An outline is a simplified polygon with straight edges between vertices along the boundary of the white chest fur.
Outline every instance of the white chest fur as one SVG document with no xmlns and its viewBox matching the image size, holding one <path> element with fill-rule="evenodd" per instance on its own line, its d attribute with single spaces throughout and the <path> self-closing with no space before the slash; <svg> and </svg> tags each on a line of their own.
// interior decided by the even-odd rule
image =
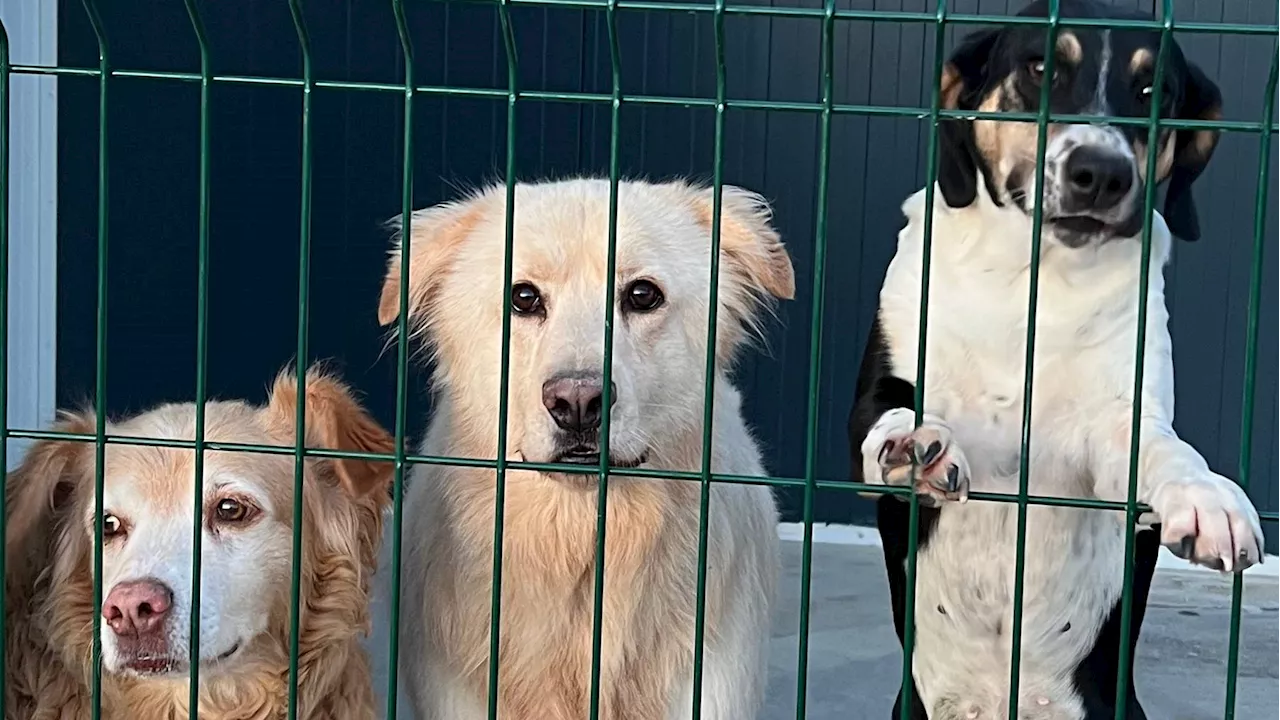
<svg viewBox="0 0 1280 720">
<path fill-rule="evenodd" d="M 1030 222 L 1018 212 L 994 207 L 984 195 L 973 207 L 954 211 L 938 201 L 935 212 L 925 377 L 925 411 L 944 418 L 970 462 L 973 491 L 1016 492 L 1018 487 L 1029 290 Z M 1045 241 L 1041 256 L 1028 479 L 1031 494 L 1074 497 L 1091 496 L 1086 429 L 1100 417 L 1124 416 L 1132 396 L 1138 300 L 1136 282 L 1141 249 L 1137 240 L 1117 240 L 1095 248 L 1070 249 Z M 1007 704 L 1016 543 L 1017 505 L 975 502 L 945 505 L 918 562 L 916 684 L 934 718 L 1004 717 Z M 1071 672 L 1090 650 L 1101 626 L 1121 592 L 1123 568 L 1123 514 L 1036 506 L 1028 509 L 1020 688 L 1023 718 L 1042 720 L 1075 720 L 1084 714 L 1072 686 Z M 880 318 L 896 375 L 915 384 L 921 283 L 923 190 L 903 205 L 908 221 L 881 292 Z M 1160 269 L 1169 253 L 1169 235 L 1158 215 L 1153 239 L 1148 318 L 1148 353 L 1167 353 L 1168 342 Z M 1146 383 L 1154 401 L 1172 411 L 1171 393 L 1158 373 Z"/>
</svg>

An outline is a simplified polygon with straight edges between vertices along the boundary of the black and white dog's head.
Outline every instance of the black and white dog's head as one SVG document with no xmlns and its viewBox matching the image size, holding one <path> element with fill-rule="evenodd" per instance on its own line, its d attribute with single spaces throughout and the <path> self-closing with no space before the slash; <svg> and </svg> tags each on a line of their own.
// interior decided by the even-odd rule
<svg viewBox="0 0 1280 720">
<path fill-rule="evenodd" d="M 1038 112 L 1043 84 L 1050 83 L 1050 111 L 1055 114 L 1149 117 L 1160 37 L 1156 31 L 1091 28 L 1059 28 L 1052 77 L 1045 77 L 1046 27 L 1009 27 L 972 34 L 954 51 L 943 73 L 942 104 L 951 109 Z M 1147 126 L 1115 126 L 1101 120 L 1096 124 L 1050 124 L 1047 129 L 1043 208 L 1045 235 L 1069 247 L 1079 247 L 1140 234 L 1148 151 Z M 1032 215 L 1038 128 L 1035 123 L 980 120 L 941 122 L 938 184 L 949 207 L 965 207 L 975 202 L 980 180 L 995 203 Z M 1188 241 L 1199 238 L 1199 224 L 1190 187 L 1210 159 L 1219 137 L 1213 130 L 1160 130 L 1155 183 L 1169 180 L 1163 214 L 1172 233 Z M 1165 58 L 1160 117 L 1207 120 L 1220 119 L 1221 95 L 1216 85 L 1186 59 L 1172 39 Z M 1096 0 L 1061 0 L 1062 17 L 1138 17 Z M 1047 1 L 1036 0 L 1019 15 L 1046 17 Z"/>
</svg>

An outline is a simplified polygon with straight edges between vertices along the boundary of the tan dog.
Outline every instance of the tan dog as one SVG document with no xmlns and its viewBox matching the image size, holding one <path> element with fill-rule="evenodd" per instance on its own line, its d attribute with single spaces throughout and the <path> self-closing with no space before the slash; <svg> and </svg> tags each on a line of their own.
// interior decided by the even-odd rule
<svg viewBox="0 0 1280 720">
<path fill-rule="evenodd" d="M 192 450 L 110 444 L 106 449 L 102 612 L 103 718 L 123 720 L 187 718 L 194 474 Z M 201 675 L 199 716 L 211 720 L 284 718 L 287 706 L 294 473 L 293 456 L 209 451 L 205 452 L 200 651 Z M 93 443 L 45 441 L 33 446 L 6 484 L 8 511 L 6 595 L 6 719 L 89 717 L 93 598 L 94 450 Z M 373 717 L 368 664 L 357 637 L 367 625 L 367 588 L 378 550 L 392 464 L 314 459 L 307 461 L 304 494 L 298 717 L 316 720 L 360 720 Z M 313 370 L 307 378 L 307 446 L 389 453 L 393 441 L 361 407 L 342 383 Z M 265 408 L 234 401 L 206 404 L 206 436 L 210 441 L 281 445 L 295 443 L 296 377 L 288 370 L 279 376 Z M 187 440 L 194 438 L 194 404 L 169 404 L 107 427 L 108 434 Z M 92 434 L 96 428 L 91 414 L 66 412 L 56 430 Z"/>
<path fill-rule="evenodd" d="M 413 214 L 408 318 L 435 354 L 435 409 L 423 448 L 425 453 L 493 459 L 497 448 L 503 297 L 509 293 L 513 305 L 507 453 L 510 460 L 598 464 L 610 190 L 607 181 L 586 179 L 521 185 L 516 188 L 513 287 L 503 287 L 505 194 L 501 186 Z M 708 310 L 712 191 L 682 183 L 623 182 L 618 195 L 610 451 L 613 466 L 697 471 L 701 461 Z M 514 720 L 577 720 L 587 716 L 589 701 L 597 504 L 596 475 L 513 471 L 507 473 L 499 694 L 500 716 Z M 639 720 L 686 717 L 691 710 L 700 487 L 692 482 L 614 477 L 609 486 L 601 674 L 601 718 Z M 493 470 L 419 465 L 406 492 L 401 679 L 419 720 L 469 720 L 486 716 L 495 486 Z M 702 717 L 708 720 L 751 720 L 763 697 L 770 610 L 778 568 L 775 502 L 768 487 L 716 483 L 711 490 Z M 733 359 L 772 297 L 793 297 L 794 271 L 761 197 L 727 186 L 723 198 L 712 467 L 715 472 L 764 475 L 759 453 L 740 414 L 740 396 L 726 377 Z M 378 318 L 387 325 L 397 318 L 401 271 L 396 253 L 384 287 Z"/>
</svg>

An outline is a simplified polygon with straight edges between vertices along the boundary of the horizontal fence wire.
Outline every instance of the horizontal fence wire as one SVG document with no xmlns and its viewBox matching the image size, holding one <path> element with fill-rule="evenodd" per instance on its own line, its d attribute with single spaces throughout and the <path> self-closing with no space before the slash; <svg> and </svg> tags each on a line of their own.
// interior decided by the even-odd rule
<svg viewBox="0 0 1280 720">
<path fill-rule="evenodd" d="M 1271 135 L 1279 130 L 1274 121 L 1276 66 L 1273 60 L 1262 121 L 1203 121 L 1163 119 L 1158 114 L 1164 67 L 1172 32 L 1276 37 L 1278 26 L 1231 23 L 1174 23 L 1171 0 L 1163 0 L 1160 21 L 1060 17 L 1056 0 L 1045 18 L 950 13 L 942 0 L 934 13 L 836 9 L 834 0 L 825 0 L 821 8 L 789 8 L 634 0 L 463 0 L 497 6 L 508 69 L 507 89 L 414 84 L 413 51 L 401 0 L 392 0 L 405 66 L 403 84 L 315 79 L 311 69 L 311 48 L 300 0 L 288 0 L 302 55 L 303 78 L 212 74 L 202 20 L 194 0 L 184 0 L 200 52 L 200 73 L 115 69 L 111 65 L 106 34 L 94 0 L 82 0 L 99 48 L 98 68 L 10 64 L 8 39 L 0 23 L 0 106 L 5 131 L 0 139 L 0 372 L 0 439 L 58 440 L 95 443 L 94 501 L 102 508 L 106 446 L 124 444 L 196 451 L 189 707 L 193 719 L 198 711 L 201 508 L 204 451 L 292 454 L 295 467 L 289 717 L 296 718 L 304 464 L 307 458 L 356 459 L 394 462 L 390 661 L 386 717 L 395 718 L 403 490 L 405 473 L 414 464 L 490 469 L 496 473 L 488 717 L 498 716 L 504 486 L 507 472 L 521 470 L 596 475 L 599 481 L 589 715 L 600 716 L 605 537 L 609 479 L 620 477 L 680 480 L 701 483 L 693 715 L 700 716 L 710 487 L 715 482 L 802 489 L 804 526 L 796 717 L 805 717 L 814 494 L 818 489 L 904 496 L 911 503 L 907 587 L 914 589 L 919 502 L 911 489 L 816 478 L 818 404 L 825 267 L 830 127 L 835 115 L 914 118 L 929 121 L 922 299 L 916 395 L 916 423 L 922 419 L 929 266 L 938 123 L 950 119 L 1037 123 L 1036 181 L 1018 493 L 974 493 L 971 499 L 1016 504 L 1018 521 L 1009 717 L 1016 718 L 1027 513 L 1029 505 L 1123 511 L 1127 519 L 1122 638 L 1131 623 L 1134 536 L 1139 518 L 1151 508 L 1137 502 L 1137 457 L 1155 184 L 1146 187 L 1128 496 L 1124 502 L 1030 495 L 1028 471 L 1042 184 L 1047 124 L 1096 124 L 1098 116 L 1052 114 L 1043 95 L 1039 112 L 984 112 L 943 108 L 939 97 L 946 25 L 1045 26 L 1048 49 L 1060 28 L 1142 29 L 1161 33 L 1150 118 L 1105 118 L 1109 124 L 1147 128 L 1150 147 L 1161 129 L 1258 133 L 1261 157 L 1247 327 L 1240 483 L 1249 482 L 1262 260 Z M 608 464 L 609 412 L 602 415 L 600 467 L 511 461 L 505 458 L 512 306 L 504 296 L 497 458 L 489 459 L 409 454 L 407 450 L 409 267 L 411 258 L 413 107 L 415 97 L 439 95 L 507 101 L 507 141 L 504 287 L 511 286 L 514 236 L 517 101 L 554 101 L 609 105 L 611 114 L 608 266 L 615 266 L 619 177 L 619 115 L 622 104 L 710 108 L 715 114 L 710 293 L 702 462 L 698 472 L 611 468 Z M 806 458 L 804 477 L 760 477 L 711 472 L 720 217 L 722 211 L 724 114 L 730 110 L 817 113 L 820 126 Z M 310 100 L 317 89 L 403 93 L 403 158 L 395 450 L 389 454 L 307 448 L 305 426 L 310 237 Z M 208 442 L 204 437 L 204 401 L 207 395 L 207 314 L 209 230 L 209 93 L 213 84 L 296 87 L 302 90 L 302 217 L 299 250 L 296 443 L 292 446 Z M 108 185 L 108 87 L 115 77 L 200 83 L 200 178 L 195 440 L 185 441 L 117 435 L 106 432 Z M 8 201 L 8 84 L 13 74 L 97 78 L 99 91 L 96 365 L 93 435 L 7 427 Z M 934 79 L 930 108 L 834 103 L 833 32 L 837 21 L 870 21 L 933 24 L 936 34 Z M 818 103 L 735 99 L 725 96 L 724 17 L 810 18 L 822 23 L 822 98 Z M 623 95 L 616 17 L 619 9 L 711 14 L 715 33 L 716 97 Z M 520 90 L 512 7 L 564 8 L 601 11 L 606 15 L 612 72 L 610 93 Z M 92 688 L 93 718 L 101 715 L 102 512 L 94 522 Z M 1242 580 L 1237 574 L 1233 587 L 1225 717 L 1234 717 Z M 603 407 L 610 407 L 614 277 L 609 273 L 604 324 Z M 1122 641 L 1117 691 L 1117 719 L 1125 718 L 1130 653 Z M 914 591 L 908 591 L 902 692 L 909 690 Z M 1259 512 L 1263 522 L 1277 523 L 1280 512 Z M 1149 154 L 1147 176 L 1154 176 L 1156 154 Z M 1046 52 L 1046 73 L 1052 73 L 1053 52 Z M 0 442 L 0 461 L 6 460 L 6 442 Z M 5 520 L 0 497 L 0 531 Z"/>
<path fill-rule="evenodd" d="M 1124 511 L 1128 506 L 1123 502 L 1084 498 L 1030 495 L 1027 500 L 1030 505 Z M 745 475 L 726 473 L 712 473 L 711 482 L 798 488 L 803 489 L 808 482 L 802 477 Z M 497 460 L 454 456 L 406 455 L 402 462 L 410 464 L 496 469 Z M 817 489 L 854 492 L 862 494 L 909 495 L 910 489 L 840 480 L 814 480 Z M 662 470 L 643 468 L 610 468 L 609 476 L 701 482 L 701 472 Z M 583 475 L 597 474 L 599 469 L 576 464 L 506 461 L 506 469 Z M 296 451 L 293 446 L 264 445 L 206 441 L 206 451 L 255 453 L 273 455 L 291 455 Z M 334 459 L 353 459 L 394 463 L 397 457 L 393 454 L 335 450 L 309 447 L 303 450 L 307 457 Z M 194 449 L 194 443 L 190 441 L 118 435 L 107 435 L 106 444 Z M 8 432 L 8 436 L 15 439 L 56 440 L 79 442 L 95 442 L 95 436 L 68 432 L 15 429 Z M 1009 493 L 971 492 L 970 499 L 1018 503 L 1018 495 Z M 1260 511 L 1259 516 L 1265 522 L 1280 523 L 1280 511 Z M 1150 511 L 1150 507 L 1139 503 L 1139 513 Z"/>
<path fill-rule="evenodd" d="M 1280 132 L 1280 125 L 1247 121 L 1168 119 L 1162 121 L 1162 127 L 1173 130 L 1216 130 L 1232 133 L 1257 133 L 1269 127 L 1271 133 Z M 931 119 L 932 113 L 928 107 L 834 103 L 829 110 L 835 115 Z M 823 113 L 827 106 L 820 102 L 726 99 L 725 109 L 749 111 Z M 568 102 L 606 105 L 612 103 L 612 95 L 604 93 L 522 90 L 517 94 L 520 100 L 551 102 Z M 1002 122 L 1038 122 L 1039 114 L 1027 112 L 939 109 L 938 117 L 948 119 L 975 120 L 992 120 Z M 717 101 L 713 98 L 692 96 L 628 95 L 625 100 L 629 104 L 715 109 Z M 414 88 L 415 93 L 501 100 L 508 99 L 508 91 L 500 89 L 443 85 L 419 85 Z M 404 85 L 375 82 L 315 80 L 314 89 L 404 93 Z M 212 82 L 229 84 L 303 87 L 303 81 L 296 78 L 234 75 L 213 75 Z M 90 68 L 32 65 L 13 65 L 11 72 L 21 74 L 97 77 L 102 71 Z M 199 82 L 202 77 L 196 73 L 138 70 L 112 70 L 111 76 L 122 78 Z M 1050 113 L 1049 122 L 1059 124 L 1096 124 L 1099 116 Z M 1106 121 L 1114 126 L 1147 127 L 1147 118 L 1123 117 L 1107 117 Z"/>
</svg>

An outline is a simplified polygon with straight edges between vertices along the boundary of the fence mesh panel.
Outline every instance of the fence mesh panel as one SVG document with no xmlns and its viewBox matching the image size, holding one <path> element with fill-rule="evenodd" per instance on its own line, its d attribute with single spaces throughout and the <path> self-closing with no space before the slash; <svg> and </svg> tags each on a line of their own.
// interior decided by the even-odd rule
<svg viewBox="0 0 1280 720">
<path fill-rule="evenodd" d="M 507 73 L 507 89 L 415 84 L 413 43 L 402 0 L 391 0 L 404 66 L 403 84 L 336 81 L 313 77 L 311 43 L 302 0 L 286 0 L 301 50 L 302 77 L 217 75 L 212 70 L 210 49 L 198 0 L 183 0 L 199 50 L 200 73 L 116 68 L 111 59 L 112 41 L 94 0 L 81 0 L 98 45 L 98 67 L 13 65 L 8 36 L 0 22 L 0 327 L 0 464 L 7 462 L 7 439 L 91 442 L 95 448 L 94 501 L 102 507 L 106 445 L 122 444 L 191 449 L 195 460 L 192 605 L 189 653 L 198 659 L 204 451 L 228 451 L 288 455 L 294 458 L 294 487 L 289 688 L 289 718 L 297 716 L 299 616 L 304 463 L 307 458 L 379 459 L 394 463 L 391 568 L 390 624 L 399 629 L 404 473 L 415 464 L 493 469 L 497 477 L 488 684 L 488 717 L 498 717 L 504 490 L 509 469 L 595 474 L 598 479 L 590 718 L 600 716 L 603 568 L 609 480 L 616 476 L 681 480 L 700 483 L 700 521 L 693 671 L 693 718 L 701 717 L 708 519 L 712 483 L 742 483 L 803 490 L 804 518 L 795 717 L 806 717 L 814 500 L 817 489 L 903 495 L 910 503 L 905 632 L 902 666 L 903 693 L 910 689 L 919 502 L 910 489 L 816 478 L 832 119 L 839 115 L 915 118 L 928 121 L 922 284 L 915 395 L 917 425 L 923 414 L 926 333 L 939 122 L 951 119 L 986 119 L 1037 124 L 1036 170 L 1018 493 L 973 492 L 974 501 L 1018 504 L 1009 720 L 1017 718 L 1027 511 L 1030 505 L 1084 508 L 1126 513 L 1122 638 L 1132 623 L 1134 534 L 1139 515 L 1151 509 L 1136 501 L 1138 445 L 1147 303 L 1139 302 L 1128 490 L 1126 502 L 1030 495 L 1028 487 L 1042 192 L 1048 123 L 1096 124 L 1098 117 L 1050 114 L 1046 82 L 1037 112 L 985 112 L 944 108 L 941 93 L 946 28 L 953 26 L 1032 25 L 1045 28 L 1045 74 L 1052 76 L 1057 33 L 1064 28 L 1146 29 L 1160 33 L 1150 116 L 1107 118 L 1112 124 L 1147 127 L 1150 148 L 1162 129 L 1208 129 L 1258 135 L 1259 159 L 1248 301 L 1239 482 L 1247 487 L 1250 473 L 1266 216 L 1277 79 L 1276 53 L 1262 94 L 1262 121 L 1191 121 L 1158 116 L 1172 32 L 1277 37 L 1277 26 L 1231 23 L 1177 23 L 1172 0 L 1161 0 L 1157 20 L 1062 18 L 1055 0 L 1044 18 L 951 13 L 946 0 L 937 0 L 934 12 L 839 9 L 835 0 L 823 0 L 821 7 L 776 7 L 648 0 L 459 0 L 497 6 Z M 388 455 L 306 448 L 305 388 L 310 284 L 312 192 L 312 96 L 317 88 L 403 95 L 401 218 L 406 231 L 413 211 L 414 99 L 427 96 L 489 98 L 506 104 L 506 200 L 504 288 L 512 282 L 518 103 L 558 101 L 608 106 L 610 121 L 608 267 L 616 265 L 620 116 L 622 105 L 701 107 L 714 111 L 713 196 L 702 458 L 699 472 L 608 468 L 609 413 L 603 413 L 599 467 L 511 461 L 506 458 L 511 303 L 504 293 L 498 450 L 494 459 L 415 455 L 408 450 L 409 284 L 411 232 L 401 232 L 394 454 Z M 717 302 L 726 112 L 731 109 L 816 114 L 819 120 L 816 227 L 804 476 L 760 477 L 714 473 L 711 460 Z M 291 447 L 205 441 L 204 405 L 207 398 L 210 144 L 210 88 L 216 84 L 288 86 L 301 90 L 301 229 L 298 247 L 296 444 Z M 200 84 L 197 340 L 194 441 L 114 435 L 106 433 L 109 156 L 107 109 L 113 81 L 122 77 Z M 96 434 L 86 435 L 7 425 L 9 272 L 9 102 L 11 77 L 15 74 L 97 78 L 99 99 L 95 391 Z M 836 104 L 834 38 L 838 21 L 931 24 L 934 30 L 934 58 L 929 107 Z M 820 102 L 731 99 L 726 95 L 725 16 L 811 18 L 821 23 Z M 623 94 L 618 10 L 712 15 L 716 70 L 714 98 Z M 612 76 L 609 94 L 521 89 L 512 7 L 577 8 L 605 13 Z M 92 689 L 95 720 L 101 715 L 102 513 L 94 520 Z M 1224 718 L 1235 716 L 1243 576 L 1233 578 Z M 1155 184 L 1145 186 L 1139 299 L 1147 297 Z M 606 302 L 602 407 L 611 407 L 614 303 Z M 386 718 L 396 717 L 398 631 L 389 633 Z M 1120 643 L 1116 719 L 1126 718 L 1130 655 L 1128 643 Z M 190 669 L 190 717 L 198 717 L 199 661 Z M 1157 153 L 1147 153 L 1147 177 L 1155 176 Z M 607 299 L 614 296 L 614 273 L 608 272 Z M 1263 523 L 1277 523 L 1276 512 L 1261 512 Z M 5 668 L 0 664 L 0 692 L 7 690 Z M 8 517 L 0 494 L 0 531 Z M 904 695 L 902 720 L 911 712 Z"/>
</svg>

